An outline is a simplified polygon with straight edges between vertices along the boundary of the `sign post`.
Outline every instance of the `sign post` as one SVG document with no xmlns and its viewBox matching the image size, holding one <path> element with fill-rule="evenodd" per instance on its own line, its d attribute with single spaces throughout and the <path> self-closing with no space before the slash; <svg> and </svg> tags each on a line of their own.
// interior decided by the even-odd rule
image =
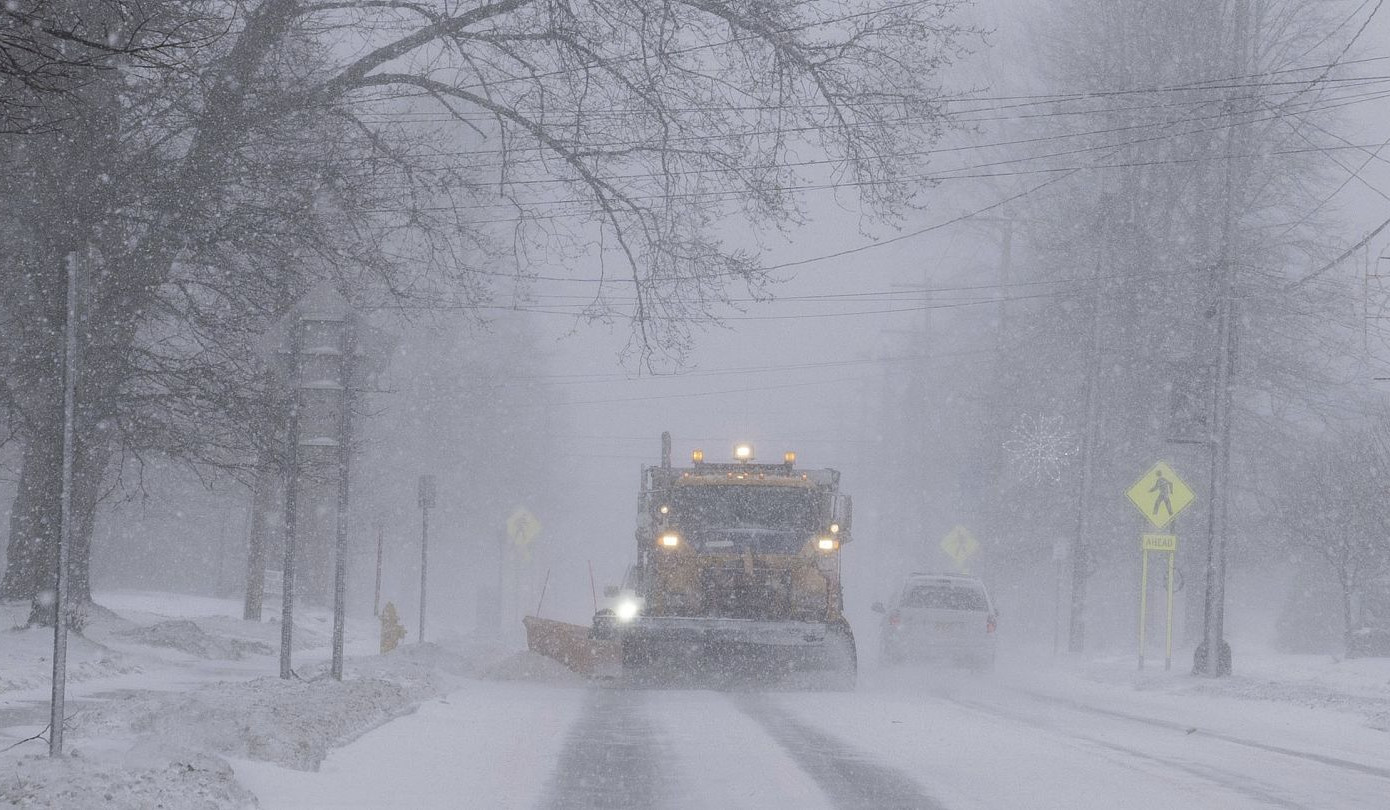
<svg viewBox="0 0 1390 810">
<path fill-rule="evenodd" d="M 1177 545 L 1177 537 L 1173 534 L 1144 534 L 1141 538 L 1141 577 L 1139 623 L 1139 643 L 1138 660 L 1139 668 L 1143 670 L 1146 645 L 1149 552 L 1167 553 L 1167 590 L 1165 648 L 1165 670 L 1171 670 L 1174 561 Z"/>
<path fill-rule="evenodd" d="M 1194 494 L 1183 479 L 1165 462 L 1159 461 L 1126 491 L 1126 496 L 1156 529 L 1169 528 L 1175 518 L 1195 500 Z M 1174 571 L 1178 537 L 1170 528 L 1167 534 L 1147 533 L 1141 536 L 1141 572 L 1138 637 L 1138 667 L 1143 670 L 1146 638 L 1149 552 L 1167 553 L 1167 592 L 1165 646 L 1165 670 L 1171 670 Z"/>
</svg>

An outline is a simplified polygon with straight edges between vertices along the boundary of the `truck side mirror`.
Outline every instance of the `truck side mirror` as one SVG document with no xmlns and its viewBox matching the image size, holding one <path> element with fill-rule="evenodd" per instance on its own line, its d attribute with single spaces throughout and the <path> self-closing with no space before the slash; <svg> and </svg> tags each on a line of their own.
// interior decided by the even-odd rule
<svg viewBox="0 0 1390 810">
<path fill-rule="evenodd" d="M 886 613 L 886 609 L 885 605 L 881 602 L 874 602 L 871 607 L 871 609 L 873 612 L 881 614 Z"/>
<path fill-rule="evenodd" d="M 842 544 L 852 540 L 852 499 L 850 495 L 845 494 L 835 496 L 833 507 L 832 522 L 839 525 L 839 539 Z"/>
</svg>

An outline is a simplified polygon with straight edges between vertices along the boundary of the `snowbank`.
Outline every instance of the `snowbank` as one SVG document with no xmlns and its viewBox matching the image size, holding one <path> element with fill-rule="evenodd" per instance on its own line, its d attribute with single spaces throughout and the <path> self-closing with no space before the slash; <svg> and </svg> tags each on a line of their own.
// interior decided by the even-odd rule
<svg viewBox="0 0 1390 810">
<path fill-rule="evenodd" d="M 238 783 L 230 766 L 218 758 L 194 755 L 167 762 L 150 762 L 134 757 L 89 761 L 78 755 L 55 761 L 45 756 L 30 756 L 16 762 L 12 771 L 0 777 L 0 806 L 29 810 L 49 809 L 60 810 L 145 810 L 164 808 L 183 810 L 236 810 L 256 806 L 255 797 Z"/>
<path fill-rule="evenodd" d="M 52 672 L 53 632 L 50 628 L 30 628 L 18 625 L 27 619 L 28 605 L 17 606 L 12 602 L 0 606 L 0 696 L 23 690 L 46 689 L 50 684 Z M 73 684 L 141 672 L 141 666 L 135 659 L 81 634 L 72 633 L 69 637 L 68 658 L 68 681 Z"/>
<path fill-rule="evenodd" d="M 277 678 L 278 622 L 243 622 L 238 601 L 144 592 L 100 593 L 96 599 L 114 609 L 94 607 L 80 633 L 70 634 L 68 757 L 54 762 L 43 756 L 44 740 L 30 741 L 0 755 L 0 808 L 240 808 L 257 806 L 255 797 L 238 784 L 224 757 L 304 771 L 315 771 L 329 752 L 394 719 L 413 712 L 421 701 L 449 692 L 510 656 L 510 651 L 491 641 L 459 637 L 444 645 L 412 643 L 386 655 L 373 655 L 376 626 L 369 617 L 350 621 L 344 682 L 327 678 L 330 613 L 309 607 L 296 623 L 295 680 Z M 40 732 L 47 719 L 52 629 L 20 627 L 27 618 L 28 604 L 0 603 L 0 749 Z"/>
<path fill-rule="evenodd" d="M 349 742 L 361 734 L 408 711 L 423 695 L 402 685 L 378 679 L 291 681 L 265 676 L 249 682 L 203 687 L 187 693 L 137 693 L 125 695 L 94 708 L 78 712 L 73 721 L 73 739 L 102 739 L 133 734 L 143 745 L 269 761 L 293 768 L 313 771 L 331 748 Z"/>
<path fill-rule="evenodd" d="M 203 659 L 240 660 L 252 655 L 274 655 L 277 649 L 264 642 L 217 636 L 207 633 L 195 622 L 184 619 L 165 620 L 147 627 L 139 627 L 118 632 L 120 636 L 145 645 L 175 649 Z"/>
</svg>

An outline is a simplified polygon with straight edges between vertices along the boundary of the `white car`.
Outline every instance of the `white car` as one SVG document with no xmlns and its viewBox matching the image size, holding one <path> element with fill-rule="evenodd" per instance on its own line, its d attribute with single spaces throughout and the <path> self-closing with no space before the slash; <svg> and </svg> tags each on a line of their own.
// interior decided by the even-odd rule
<svg viewBox="0 0 1390 810">
<path fill-rule="evenodd" d="M 888 606 L 880 602 L 873 605 L 873 611 L 883 614 L 880 649 L 882 663 L 891 665 L 910 660 L 944 661 L 985 671 L 993 669 L 995 659 L 997 612 L 982 580 L 972 576 L 947 574 L 914 573 L 908 576 Z"/>
</svg>

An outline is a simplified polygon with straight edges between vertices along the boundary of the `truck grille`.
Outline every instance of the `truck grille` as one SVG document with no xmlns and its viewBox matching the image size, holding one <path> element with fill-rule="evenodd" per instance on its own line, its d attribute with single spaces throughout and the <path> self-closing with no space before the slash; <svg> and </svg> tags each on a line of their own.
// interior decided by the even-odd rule
<svg viewBox="0 0 1390 810">
<path fill-rule="evenodd" d="M 700 580 L 703 614 L 708 616 L 743 619 L 769 620 L 799 618 L 793 615 L 791 571 L 756 567 L 751 574 L 745 571 L 741 563 L 737 566 L 723 566 L 707 568 L 701 574 Z"/>
</svg>

